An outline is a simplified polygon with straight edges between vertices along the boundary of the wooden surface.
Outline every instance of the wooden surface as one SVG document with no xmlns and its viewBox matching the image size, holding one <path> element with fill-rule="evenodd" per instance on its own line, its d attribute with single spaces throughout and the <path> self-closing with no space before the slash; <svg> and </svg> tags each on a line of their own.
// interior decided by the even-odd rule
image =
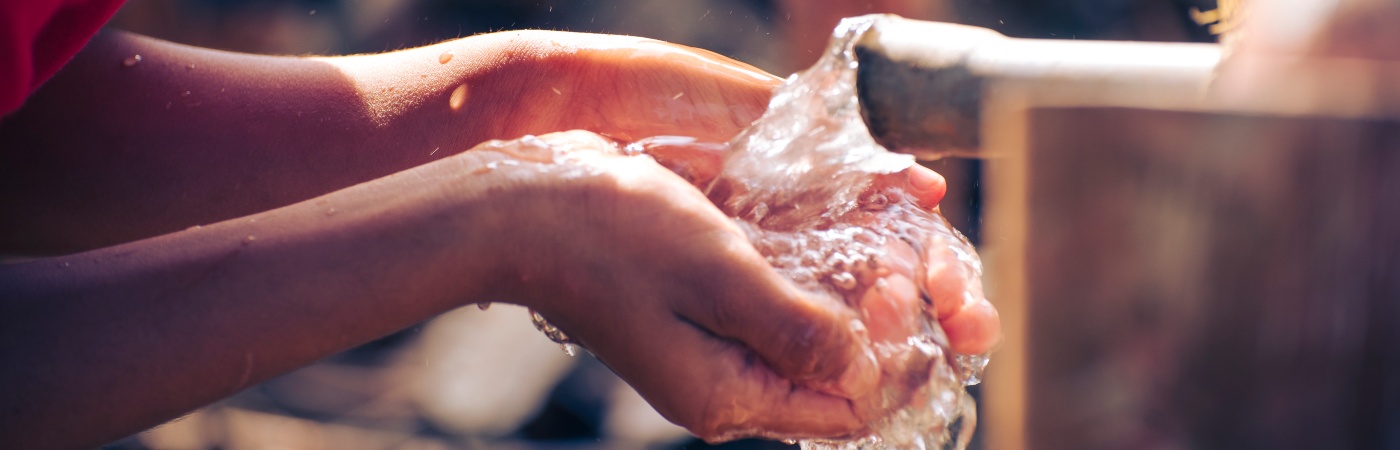
<svg viewBox="0 0 1400 450">
<path fill-rule="evenodd" d="M 989 288 L 1003 294 L 1001 307 L 1009 314 L 1008 345 L 1024 346 L 993 362 L 986 389 L 991 448 L 1080 449 L 1400 448 L 1400 121 L 1295 117 L 1119 108 L 1031 108 L 1004 119 L 1025 160 L 992 162 L 990 220 L 986 243 L 1001 243 Z"/>
</svg>

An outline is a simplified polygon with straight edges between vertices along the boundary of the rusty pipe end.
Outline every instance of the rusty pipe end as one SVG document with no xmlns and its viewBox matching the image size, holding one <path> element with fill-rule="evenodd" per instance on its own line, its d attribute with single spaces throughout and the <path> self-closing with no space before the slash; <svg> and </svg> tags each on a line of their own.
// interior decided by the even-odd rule
<svg viewBox="0 0 1400 450">
<path fill-rule="evenodd" d="M 982 100 L 986 82 L 983 75 L 973 72 L 968 63 L 974 50 L 991 40 L 1005 40 L 1004 36 L 989 29 L 944 23 L 917 21 L 890 15 L 879 19 L 855 44 L 855 54 L 858 61 L 856 88 L 863 117 L 872 134 L 880 144 L 894 151 L 913 155 L 924 160 L 948 156 L 976 156 L 982 143 L 979 132 Z"/>
</svg>

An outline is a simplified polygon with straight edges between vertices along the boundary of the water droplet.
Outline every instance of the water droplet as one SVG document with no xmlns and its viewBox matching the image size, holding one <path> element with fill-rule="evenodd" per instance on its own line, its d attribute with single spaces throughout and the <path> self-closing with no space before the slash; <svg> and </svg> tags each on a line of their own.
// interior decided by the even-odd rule
<svg viewBox="0 0 1400 450">
<path fill-rule="evenodd" d="M 121 63 L 123 67 L 129 68 L 134 66 L 141 62 L 143 58 L 138 54 L 134 55 L 124 59 Z"/>
<path fill-rule="evenodd" d="M 332 216 L 336 214 L 338 212 L 336 208 L 330 208 L 325 211 L 325 215 L 328 216 Z"/>
<path fill-rule="evenodd" d="M 768 205 L 761 202 L 755 205 L 751 213 L 753 218 L 752 220 L 755 222 L 760 222 L 763 218 L 767 216 L 769 209 Z"/>
<path fill-rule="evenodd" d="M 489 309 L 492 304 L 492 302 L 480 302 L 476 304 L 477 308 L 484 311 L 488 309 Z"/>
<path fill-rule="evenodd" d="M 830 276 L 830 278 L 833 285 L 840 289 L 849 291 L 854 289 L 858 284 L 855 276 L 848 272 L 839 272 Z"/>
<path fill-rule="evenodd" d="M 183 98 L 184 97 L 189 97 L 192 93 L 191 91 L 187 90 L 180 93 L 179 96 Z"/>
<path fill-rule="evenodd" d="M 439 55 L 438 60 L 440 64 L 446 64 L 452 60 L 455 54 L 450 50 L 448 50 L 443 52 Z"/>
<path fill-rule="evenodd" d="M 673 100 L 675 100 L 681 98 L 683 95 L 684 97 L 684 92 L 679 92 L 670 98 Z"/>
<path fill-rule="evenodd" d="M 196 68 L 196 65 L 194 64 L 189 64 L 185 66 L 186 70 L 192 70 Z"/>
<path fill-rule="evenodd" d="M 459 111 L 465 104 L 468 98 L 469 90 L 468 86 L 464 83 L 456 87 L 449 96 L 449 108 L 454 112 Z"/>
<path fill-rule="evenodd" d="M 571 357 L 576 356 L 577 352 L 577 346 L 573 344 L 567 343 L 561 343 L 561 349 L 566 355 Z"/>
<path fill-rule="evenodd" d="M 990 359 L 987 354 L 975 355 L 966 355 L 956 354 L 954 360 L 959 379 L 965 386 L 971 386 L 979 384 L 982 379 L 983 373 Z"/>
<path fill-rule="evenodd" d="M 885 209 L 888 205 L 890 201 L 888 197 L 884 194 L 879 192 L 874 192 L 861 199 L 861 208 L 870 211 L 876 211 Z"/>
<path fill-rule="evenodd" d="M 555 87 L 551 87 L 551 90 L 557 95 L 562 95 L 562 93 L 559 89 Z"/>
<path fill-rule="evenodd" d="M 243 240 L 243 244 L 246 245 L 250 244 L 256 241 L 256 237 L 251 235 L 249 235 Z"/>
</svg>

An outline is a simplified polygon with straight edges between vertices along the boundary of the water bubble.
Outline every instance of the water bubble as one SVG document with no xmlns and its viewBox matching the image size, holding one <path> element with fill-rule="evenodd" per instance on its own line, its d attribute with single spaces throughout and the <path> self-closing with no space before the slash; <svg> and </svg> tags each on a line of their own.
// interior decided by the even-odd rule
<svg viewBox="0 0 1400 450">
<path fill-rule="evenodd" d="M 756 222 L 760 222 L 767 215 L 769 211 L 769 206 L 765 203 L 757 203 L 752 210 L 752 221 Z"/>
<path fill-rule="evenodd" d="M 454 56 L 453 52 L 450 49 L 441 53 L 438 58 L 438 62 L 441 64 L 446 64 L 452 60 Z"/>
<path fill-rule="evenodd" d="M 142 57 L 139 53 L 124 59 L 121 63 L 122 67 L 128 68 L 132 67 L 138 64 L 142 61 Z"/>
<path fill-rule="evenodd" d="M 528 310 L 533 325 L 548 338 L 557 343 L 561 344 L 561 348 L 568 356 L 575 356 L 576 352 L 576 344 L 569 336 L 549 322 L 539 313 L 532 309 Z"/>
<path fill-rule="evenodd" d="M 477 308 L 484 311 L 488 309 L 489 309 L 492 304 L 492 302 L 480 302 L 476 304 Z"/>
<path fill-rule="evenodd" d="M 981 382 L 985 368 L 989 362 L 990 359 L 988 354 L 974 355 L 960 355 L 955 355 L 955 364 L 961 381 L 964 385 L 969 386 L 977 385 Z"/>
<path fill-rule="evenodd" d="M 833 285 L 843 290 L 853 290 L 858 284 L 855 276 L 848 272 L 840 272 L 830 276 Z"/>
</svg>

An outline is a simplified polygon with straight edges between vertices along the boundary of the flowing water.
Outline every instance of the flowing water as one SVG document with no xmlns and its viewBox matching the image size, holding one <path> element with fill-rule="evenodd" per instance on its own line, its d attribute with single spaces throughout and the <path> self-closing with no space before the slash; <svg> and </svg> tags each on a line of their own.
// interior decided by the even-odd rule
<svg viewBox="0 0 1400 450">
<path fill-rule="evenodd" d="M 869 407 L 883 415 L 870 423 L 871 435 L 849 439 L 801 441 L 803 449 L 964 449 L 975 423 L 975 406 L 963 387 L 978 382 L 986 355 L 952 355 L 932 308 L 919 301 L 893 305 L 909 309 L 893 311 L 912 322 L 880 316 L 890 312 L 870 304 L 869 290 L 884 290 L 887 273 L 912 272 L 913 280 L 924 280 L 930 270 L 940 271 L 942 281 L 952 275 L 965 301 L 981 301 L 981 264 L 972 246 L 937 213 L 919 207 L 898 174 L 916 163 L 911 156 L 889 152 L 874 141 L 862 121 L 855 92 L 856 61 L 852 50 L 855 42 L 880 16 L 848 18 L 839 25 L 826 52 L 814 66 L 789 78 L 773 97 L 767 113 L 731 142 L 720 174 L 710 186 L 709 195 L 745 229 L 754 244 L 778 270 L 809 291 L 838 296 L 864 314 L 863 320 L 885 373 L 878 396 Z M 921 297 L 927 302 L 931 294 L 920 287 Z M 935 268 L 921 261 L 942 261 Z"/>
<path fill-rule="evenodd" d="M 889 152 L 874 141 L 861 118 L 855 90 L 856 63 L 853 43 L 881 17 L 866 16 L 843 20 L 824 56 L 812 67 L 791 77 L 775 94 L 763 116 L 728 144 L 699 144 L 685 137 L 655 137 L 629 144 L 629 153 L 650 153 L 665 147 L 703 146 L 724 157 L 717 175 L 705 185 L 707 195 L 743 228 L 753 244 L 779 272 L 812 294 L 840 299 L 860 313 L 860 322 L 851 324 L 866 336 L 882 369 L 881 386 L 869 398 L 856 400 L 857 407 L 871 418 L 866 435 L 837 440 L 817 439 L 800 441 L 806 450 L 963 449 L 975 428 L 975 407 L 964 386 L 979 382 L 987 355 L 954 355 L 938 322 L 936 303 L 983 301 L 980 260 L 972 246 L 937 212 L 920 207 L 904 172 L 916 164 L 912 156 Z M 569 337 L 535 313 L 531 316 L 537 327 L 572 353 Z M 548 153 L 548 146 L 529 145 L 528 138 L 509 145 L 516 152 L 538 148 Z M 935 279 L 937 292 L 929 292 L 923 280 Z M 694 182 L 686 168 L 671 168 Z"/>
</svg>

